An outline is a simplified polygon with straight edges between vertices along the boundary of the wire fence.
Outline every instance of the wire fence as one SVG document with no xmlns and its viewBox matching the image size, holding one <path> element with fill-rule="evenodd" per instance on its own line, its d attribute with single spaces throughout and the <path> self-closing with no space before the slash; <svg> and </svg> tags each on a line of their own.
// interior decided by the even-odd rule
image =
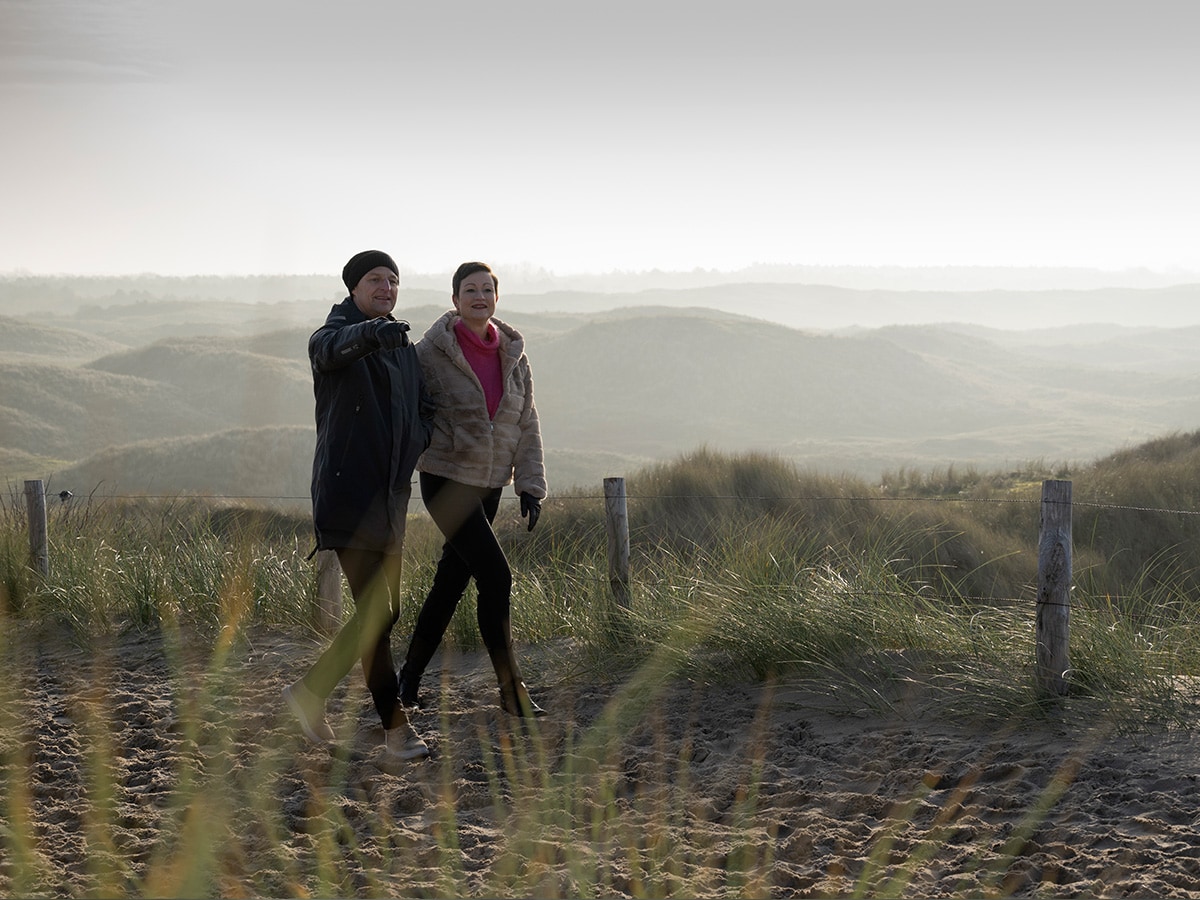
<svg viewBox="0 0 1200 900">
<path fill-rule="evenodd" d="M 555 503 L 603 503 L 608 533 L 609 570 L 607 580 L 597 566 L 571 576 L 575 585 L 589 580 L 593 587 L 608 585 L 612 603 L 629 606 L 629 534 L 625 503 L 670 500 L 802 505 L 806 503 L 935 504 L 1040 505 L 1042 534 L 1037 546 L 1036 617 L 1038 658 L 1047 653 L 1066 659 L 1070 610 L 1084 606 L 1072 600 L 1072 561 L 1071 508 L 1079 507 L 1091 510 L 1184 517 L 1200 516 L 1200 510 L 1094 500 L 1073 501 L 1069 481 L 1043 481 L 1041 497 L 916 496 L 903 494 L 843 493 L 797 493 L 792 495 L 731 493 L 625 493 L 624 479 L 605 479 L 605 494 L 577 492 L 554 498 Z M 204 493 L 146 494 L 93 492 L 78 497 L 67 489 L 47 496 L 42 482 L 25 482 L 33 565 L 48 574 L 46 501 L 69 514 L 71 505 L 78 503 L 156 501 L 238 503 L 308 503 L 308 496 L 269 494 L 212 494 Z M 330 587 L 317 598 L 321 616 L 332 622 L 339 617 L 342 583 L 331 551 L 318 560 L 319 581 Z M 697 586 L 714 587 L 676 569 L 661 577 L 639 573 L 638 586 L 649 591 L 687 592 Z M 614 554 L 612 497 L 608 492 L 612 482 L 619 483 L 624 534 L 623 573 L 614 570 Z M 840 590 L 843 596 L 865 600 L 885 600 L 916 596 L 911 586 L 903 591 L 898 583 L 895 592 L 856 585 L 852 576 Z M 1029 601 L 1030 597 L 971 595 L 954 591 L 956 599 L 983 604 L 1017 604 Z M 1057 662 L 1043 668 L 1059 681 L 1058 693 L 1066 690 L 1061 678 L 1067 663 Z M 1065 553 L 1066 565 L 1047 565 L 1047 534 L 1060 560 Z M 41 523 L 36 521 L 36 508 L 31 495 L 40 493 Z M 1130 618 L 1139 619 L 1149 614 L 1135 608 Z M 1108 594 L 1108 602 L 1123 603 L 1125 598 Z M 505 500 L 515 502 L 518 498 L 510 491 Z M 698 570 L 695 577 L 702 579 L 706 576 Z M 834 565 L 840 565 L 835 553 Z"/>
<path fill-rule="evenodd" d="M 1010 497 L 930 496 L 903 494 L 840 493 L 787 494 L 627 493 L 625 499 L 632 502 L 667 501 L 709 501 L 719 503 L 762 504 L 850 503 L 924 505 L 1005 505 L 1036 506 L 1043 502 L 1040 497 Z M 231 504 L 311 504 L 309 495 L 264 494 L 216 494 L 203 492 L 151 493 L 98 493 L 76 494 L 68 490 L 45 494 L 46 506 L 57 512 L 74 510 L 102 502 L 136 503 L 141 501 L 176 502 L 192 501 Z M 1200 515 L 1200 510 L 1183 508 L 1086 500 L 1071 500 L 1071 507 L 1102 512 L 1125 512 L 1189 518 Z M 587 492 L 574 492 L 553 497 L 544 502 L 556 505 L 603 503 L 606 495 Z M 10 484 L 11 510 L 21 518 L 24 510 L 14 485 Z M 409 510 L 423 511 L 418 490 L 414 490 Z M 514 504 L 520 499 L 513 492 L 501 498 L 503 503 Z M 300 513 L 300 509 L 288 509 L 294 513 Z"/>
<path fill-rule="evenodd" d="M 699 500 L 733 502 L 790 503 L 818 502 L 901 503 L 1008 505 L 1039 505 L 1039 498 L 991 497 L 943 497 L 912 495 L 856 495 L 838 494 L 816 495 L 792 495 L 646 494 L 628 493 L 628 500 Z M 223 494 L 200 492 L 182 492 L 170 494 L 132 493 L 114 493 L 77 495 L 72 492 L 65 500 L 53 494 L 47 496 L 48 503 L 57 500 L 63 504 L 85 501 L 114 500 L 128 501 L 151 500 L 167 501 L 188 499 L 225 502 L 270 502 L 311 503 L 311 495 Z M 1200 515 L 1200 510 L 1074 500 L 1071 505 L 1078 508 L 1163 514 L 1188 517 Z M 553 497 L 548 501 L 560 504 L 578 502 L 601 502 L 605 499 L 603 494 L 572 493 Z M 502 497 L 502 502 L 517 502 L 519 497 L 513 495 Z M 419 502 L 419 494 L 414 494 L 412 502 Z"/>
</svg>

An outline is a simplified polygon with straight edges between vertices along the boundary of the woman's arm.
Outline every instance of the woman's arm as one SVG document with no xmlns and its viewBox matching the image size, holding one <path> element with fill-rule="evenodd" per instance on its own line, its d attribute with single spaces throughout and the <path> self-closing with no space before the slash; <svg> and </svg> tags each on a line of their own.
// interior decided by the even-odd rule
<svg viewBox="0 0 1200 900">
<path fill-rule="evenodd" d="M 514 456 L 514 488 L 517 494 L 528 493 L 539 500 L 546 498 L 548 491 L 544 461 L 544 451 L 539 418 L 534 398 L 534 385 L 528 361 L 522 358 L 521 373 L 524 384 L 524 402 L 520 418 L 520 434 Z"/>
</svg>

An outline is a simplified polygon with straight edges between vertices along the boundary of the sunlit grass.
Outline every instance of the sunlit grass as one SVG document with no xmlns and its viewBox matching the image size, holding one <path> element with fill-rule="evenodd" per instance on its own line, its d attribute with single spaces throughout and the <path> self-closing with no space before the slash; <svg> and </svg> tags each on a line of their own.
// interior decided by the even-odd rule
<svg viewBox="0 0 1200 900">
<path fill-rule="evenodd" d="M 372 896 L 402 893 L 445 896 L 763 896 L 771 893 L 775 844 L 758 812 L 762 757 L 752 732 L 734 810 L 715 828 L 689 796 L 692 734 L 668 742 L 658 716 L 673 684 L 802 681 L 838 710 L 920 714 L 936 704 L 939 717 L 1004 729 L 1064 712 L 1063 702 L 1040 697 L 1032 677 L 1037 506 L 1021 493 L 1020 503 L 951 509 L 907 477 L 911 497 L 896 501 L 856 481 L 799 474 L 767 457 L 726 457 L 704 451 L 630 481 L 633 584 L 629 609 L 615 608 L 608 590 L 602 503 L 570 495 L 549 500 L 539 529 L 528 535 L 514 515 L 498 526 L 515 571 L 514 625 L 521 643 L 570 646 L 557 677 L 609 681 L 613 698 L 594 722 L 568 723 L 552 745 L 531 722 L 528 731 L 478 729 L 481 803 L 494 811 L 494 851 L 484 872 L 465 865 L 462 796 L 449 780 L 458 746 L 445 745 L 442 775 L 412 801 L 429 810 L 433 844 L 403 838 L 400 808 L 377 808 L 365 816 L 346 805 L 350 761 L 336 757 L 321 771 L 296 770 L 293 749 L 247 733 L 238 718 L 248 688 L 237 678 L 238 662 L 263 629 L 311 635 L 316 591 L 309 522 L 303 517 L 224 508 L 193 500 L 57 507 L 51 511 L 51 574 L 44 580 L 30 570 L 22 506 L 12 498 L 0 523 L 0 705 L 0 891 L 16 896 Z M 1190 586 L 1197 564 L 1172 545 L 1127 565 L 1093 522 L 1075 556 L 1086 563 L 1072 605 L 1070 700 L 1107 729 L 1193 726 L 1190 700 L 1181 694 L 1180 677 L 1200 675 L 1200 618 Z M 120 836 L 134 814 L 111 738 L 106 639 L 130 631 L 158 634 L 171 675 L 172 742 L 182 749 L 163 805 L 154 814 L 159 836 L 153 852 L 129 855 Z M 83 796 L 76 831 L 85 847 L 86 871 L 57 873 L 39 834 L 29 726 L 13 712 L 38 647 L 65 639 L 89 649 L 92 685 L 65 714 L 79 727 Z M 859 896 L 895 896 L 910 888 L 953 830 L 954 798 L 903 847 L 895 835 L 916 813 L 921 787 L 914 786 L 912 810 L 895 810 L 896 831 L 878 838 L 862 868 L 847 873 L 847 890 Z M 411 520 L 406 555 L 406 605 L 396 633 L 401 644 L 431 577 L 442 540 L 426 518 Z M 1006 854 L 982 858 L 969 888 L 1005 895 L 1007 867 L 1072 775 L 1065 768 L 1016 830 Z M 470 594 L 456 614 L 447 643 L 456 649 L 479 648 Z M 623 772 L 621 746 L 632 739 L 656 746 L 652 771 Z M 1006 488 L 975 473 L 947 475 L 937 484 L 989 496 Z M 399 887 L 388 879 L 416 853 L 427 880 Z M 632 805 L 649 815 L 633 825 L 623 811 Z M 754 722 L 769 716 L 769 689 Z"/>
</svg>

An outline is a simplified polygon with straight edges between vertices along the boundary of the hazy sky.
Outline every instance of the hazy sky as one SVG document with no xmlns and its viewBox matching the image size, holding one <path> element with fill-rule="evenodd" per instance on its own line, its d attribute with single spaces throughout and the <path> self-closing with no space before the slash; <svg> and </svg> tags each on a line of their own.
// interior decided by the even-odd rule
<svg viewBox="0 0 1200 900">
<path fill-rule="evenodd" d="M 0 272 L 163 275 L 337 272 L 356 250 L 379 246 L 416 271 L 444 271 L 466 258 L 539 265 L 557 273 L 735 267 L 764 263 L 892 265 L 1060 265 L 1200 271 L 1200 52 L 1200 2 L 1173 2 L 900 2 L 529 0 L 484 3 L 375 0 L 0 0 Z"/>
</svg>

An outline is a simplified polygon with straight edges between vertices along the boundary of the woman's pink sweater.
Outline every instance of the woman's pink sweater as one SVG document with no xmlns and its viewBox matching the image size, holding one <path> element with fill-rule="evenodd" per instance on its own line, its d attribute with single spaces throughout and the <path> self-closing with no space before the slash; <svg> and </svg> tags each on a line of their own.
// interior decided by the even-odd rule
<svg viewBox="0 0 1200 900">
<path fill-rule="evenodd" d="M 494 418 L 503 394 L 503 380 L 499 350 L 500 346 L 499 337 L 494 326 L 488 323 L 486 340 L 479 337 L 460 319 L 455 325 L 455 333 L 459 344 L 467 361 L 478 378 L 484 392 L 489 418 Z"/>
</svg>

